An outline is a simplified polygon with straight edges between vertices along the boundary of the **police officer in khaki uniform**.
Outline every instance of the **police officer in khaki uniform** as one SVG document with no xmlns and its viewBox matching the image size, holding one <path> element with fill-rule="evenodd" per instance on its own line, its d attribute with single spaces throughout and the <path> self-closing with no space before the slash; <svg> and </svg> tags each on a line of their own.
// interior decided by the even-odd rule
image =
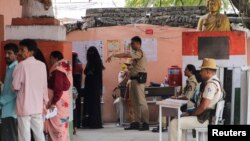
<svg viewBox="0 0 250 141">
<path fill-rule="evenodd" d="M 147 62 L 145 53 L 142 51 L 141 46 L 141 38 L 137 36 L 136 36 L 131 39 L 131 47 L 132 49 L 130 54 L 125 53 L 115 54 L 108 57 L 107 62 L 110 62 L 112 57 L 123 58 L 132 58 L 133 62 L 132 61 L 132 66 L 130 70 L 131 81 L 129 89 L 129 93 L 131 97 L 131 100 L 134 112 L 134 120 L 130 125 L 129 127 L 125 128 L 125 130 L 134 130 L 132 129 L 144 131 L 145 130 L 149 130 L 149 124 L 148 126 L 149 120 L 149 113 L 147 104 L 144 91 L 145 89 L 145 83 L 138 83 L 137 79 L 139 71 L 140 72 L 146 72 L 146 71 L 145 67 Z"/>
<path fill-rule="evenodd" d="M 202 98 L 200 103 L 196 110 L 190 113 L 185 114 L 185 117 L 184 115 L 179 119 L 180 121 L 180 125 L 181 129 L 180 132 L 182 136 L 182 141 L 186 141 L 186 129 L 192 129 L 200 127 L 207 127 L 209 123 L 209 119 L 201 120 L 199 119 L 200 115 L 209 110 L 214 110 L 216 105 L 223 97 L 222 89 L 218 78 L 216 75 L 216 72 L 217 68 L 215 60 L 210 58 L 203 58 L 203 63 L 201 67 L 201 72 L 200 72 L 202 79 L 207 82 L 206 83 L 205 88 L 202 94 Z M 178 131 L 177 126 L 177 119 L 173 119 L 170 124 L 170 133 L 171 131 L 170 137 L 170 141 L 177 141 L 177 135 Z M 212 114 L 209 116 L 213 116 Z"/>
<path fill-rule="evenodd" d="M 189 100 L 187 104 L 187 110 L 188 112 L 194 110 L 195 108 L 195 104 L 190 100 L 193 98 L 196 88 L 197 90 L 198 83 L 196 79 L 195 72 L 196 74 L 196 69 L 194 65 L 190 64 L 188 64 L 185 69 L 184 71 L 184 75 L 189 78 L 187 79 L 186 84 L 186 85 L 182 91 L 180 96 L 173 96 L 170 98 L 177 99 Z M 152 132 L 159 132 L 159 126 L 154 128 L 153 128 Z M 163 131 L 167 129 L 162 128 Z"/>
<path fill-rule="evenodd" d="M 186 82 L 186 86 L 185 86 L 181 95 L 176 98 L 181 99 L 185 99 L 189 100 L 187 104 L 187 110 L 189 111 L 194 110 L 195 106 L 195 104 L 191 101 L 194 95 L 196 88 L 197 90 L 198 82 L 195 75 L 196 71 L 196 69 L 194 65 L 190 64 L 188 64 L 185 69 L 184 74 L 188 78 Z"/>
</svg>

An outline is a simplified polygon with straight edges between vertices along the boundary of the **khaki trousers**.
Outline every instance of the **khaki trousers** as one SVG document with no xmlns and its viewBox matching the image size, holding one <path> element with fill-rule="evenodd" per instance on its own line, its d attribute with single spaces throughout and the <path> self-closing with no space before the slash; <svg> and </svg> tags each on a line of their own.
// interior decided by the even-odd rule
<svg viewBox="0 0 250 141">
<path fill-rule="evenodd" d="M 134 112 L 134 118 L 135 122 L 144 123 L 149 123 L 149 112 L 147 102 L 146 100 L 144 90 L 145 92 L 145 84 L 140 84 L 136 81 L 138 80 L 131 80 L 131 85 L 130 83 L 129 89 L 131 100 L 132 105 Z"/>
<path fill-rule="evenodd" d="M 209 120 L 205 121 L 202 125 L 197 119 L 197 116 L 185 116 L 187 117 L 182 117 L 178 120 L 180 120 L 179 124 L 180 122 L 180 136 L 182 137 L 181 141 L 186 141 L 186 129 L 192 129 L 200 127 L 207 127 L 209 122 L 207 121 Z M 173 119 L 170 123 L 170 141 L 177 141 L 178 138 L 177 137 L 178 133 L 177 128 L 177 119 Z"/>
</svg>

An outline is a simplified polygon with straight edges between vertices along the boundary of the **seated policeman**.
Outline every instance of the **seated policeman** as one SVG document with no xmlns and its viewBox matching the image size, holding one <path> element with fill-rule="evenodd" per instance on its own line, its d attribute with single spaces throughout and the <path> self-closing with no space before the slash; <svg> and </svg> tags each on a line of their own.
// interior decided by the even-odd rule
<svg viewBox="0 0 250 141">
<path fill-rule="evenodd" d="M 181 95 L 177 97 L 175 96 L 171 97 L 173 98 L 182 99 L 188 100 L 187 106 L 187 110 L 190 111 L 194 110 L 195 108 L 195 103 L 191 101 L 193 100 L 194 94 L 198 86 L 198 82 L 196 78 L 196 69 L 194 65 L 190 64 L 188 64 L 185 69 L 184 74 L 188 79 L 187 78 L 186 85 L 182 91 Z"/>
<path fill-rule="evenodd" d="M 180 132 L 182 136 L 182 141 L 186 141 L 186 129 L 192 129 L 200 127 L 206 127 L 208 126 L 210 117 L 214 116 L 214 113 L 216 105 L 219 100 L 223 98 L 223 95 L 219 80 L 216 75 L 216 72 L 217 68 L 216 63 L 214 59 L 206 58 L 204 58 L 203 61 L 201 68 L 201 72 L 200 73 L 202 78 L 206 83 L 204 91 L 202 93 L 202 98 L 199 105 L 196 110 L 191 113 L 189 113 L 185 114 L 188 116 L 184 116 L 179 119 L 180 121 L 180 128 L 181 128 Z M 177 119 L 173 119 L 170 124 L 170 130 L 171 134 L 170 135 L 170 141 L 177 141 L 177 135 L 178 131 L 177 126 Z M 209 117 L 201 119 L 201 114 L 204 114 L 204 112 L 209 112 Z"/>
</svg>

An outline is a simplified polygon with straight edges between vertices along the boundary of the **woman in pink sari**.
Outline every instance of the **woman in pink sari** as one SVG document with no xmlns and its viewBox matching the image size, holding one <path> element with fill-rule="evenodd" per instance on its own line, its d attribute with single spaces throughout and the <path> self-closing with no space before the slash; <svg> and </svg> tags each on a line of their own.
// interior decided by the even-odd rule
<svg viewBox="0 0 250 141">
<path fill-rule="evenodd" d="M 71 87 L 72 83 L 72 75 L 71 66 L 69 62 L 69 61 L 63 59 L 63 56 L 61 52 L 57 51 L 53 51 L 50 55 L 50 59 L 52 66 L 49 72 L 49 79 L 48 83 L 49 93 L 49 97 L 50 101 L 48 105 L 48 109 L 53 110 L 56 106 L 57 110 L 57 114 L 56 116 L 46 120 L 45 123 L 45 129 L 49 134 L 49 140 L 52 141 L 69 141 L 69 128 L 68 130 L 69 124 L 69 104 L 70 95 L 69 91 Z"/>
</svg>

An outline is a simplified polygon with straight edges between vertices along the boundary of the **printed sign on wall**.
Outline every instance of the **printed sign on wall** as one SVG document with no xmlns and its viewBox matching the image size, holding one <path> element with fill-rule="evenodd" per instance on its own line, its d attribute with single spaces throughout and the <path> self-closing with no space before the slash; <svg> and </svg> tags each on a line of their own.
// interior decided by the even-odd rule
<svg viewBox="0 0 250 141">
<path fill-rule="evenodd" d="M 121 52 L 121 49 L 119 40 L 107 40 L 108 53 L 107 51 L 108 55 L 106 56 L 109 56 L 113 54 L 115 54 Z"/>
<path fill-rule="evenodd" d="M 158 56 L 157 53 L 157 39 L 155 38 L 142 38 L 142 49 L 146 55 L 146 57 L 148 61 L 157 61 Z M 129 53 L 131 49 L 131 44 L 130 46 L 131 41 L 130 39 L 126 39 L 125 41 L 124 39 L 124 52 Z"/>
<path fill-rule="evenodd" d="M 87 62 L 87 52 L 88 48 L 92 46 L 96 47 L 103 61 L 103 41 L 99 40 L 95 40 L 97 41 L 74 41 L 72 44 L 73 48 L 72 50 L 78 53 L 78 56 L 79 60 L 83 63 L 81 64 L 86 64 Z"/>
</svg>

